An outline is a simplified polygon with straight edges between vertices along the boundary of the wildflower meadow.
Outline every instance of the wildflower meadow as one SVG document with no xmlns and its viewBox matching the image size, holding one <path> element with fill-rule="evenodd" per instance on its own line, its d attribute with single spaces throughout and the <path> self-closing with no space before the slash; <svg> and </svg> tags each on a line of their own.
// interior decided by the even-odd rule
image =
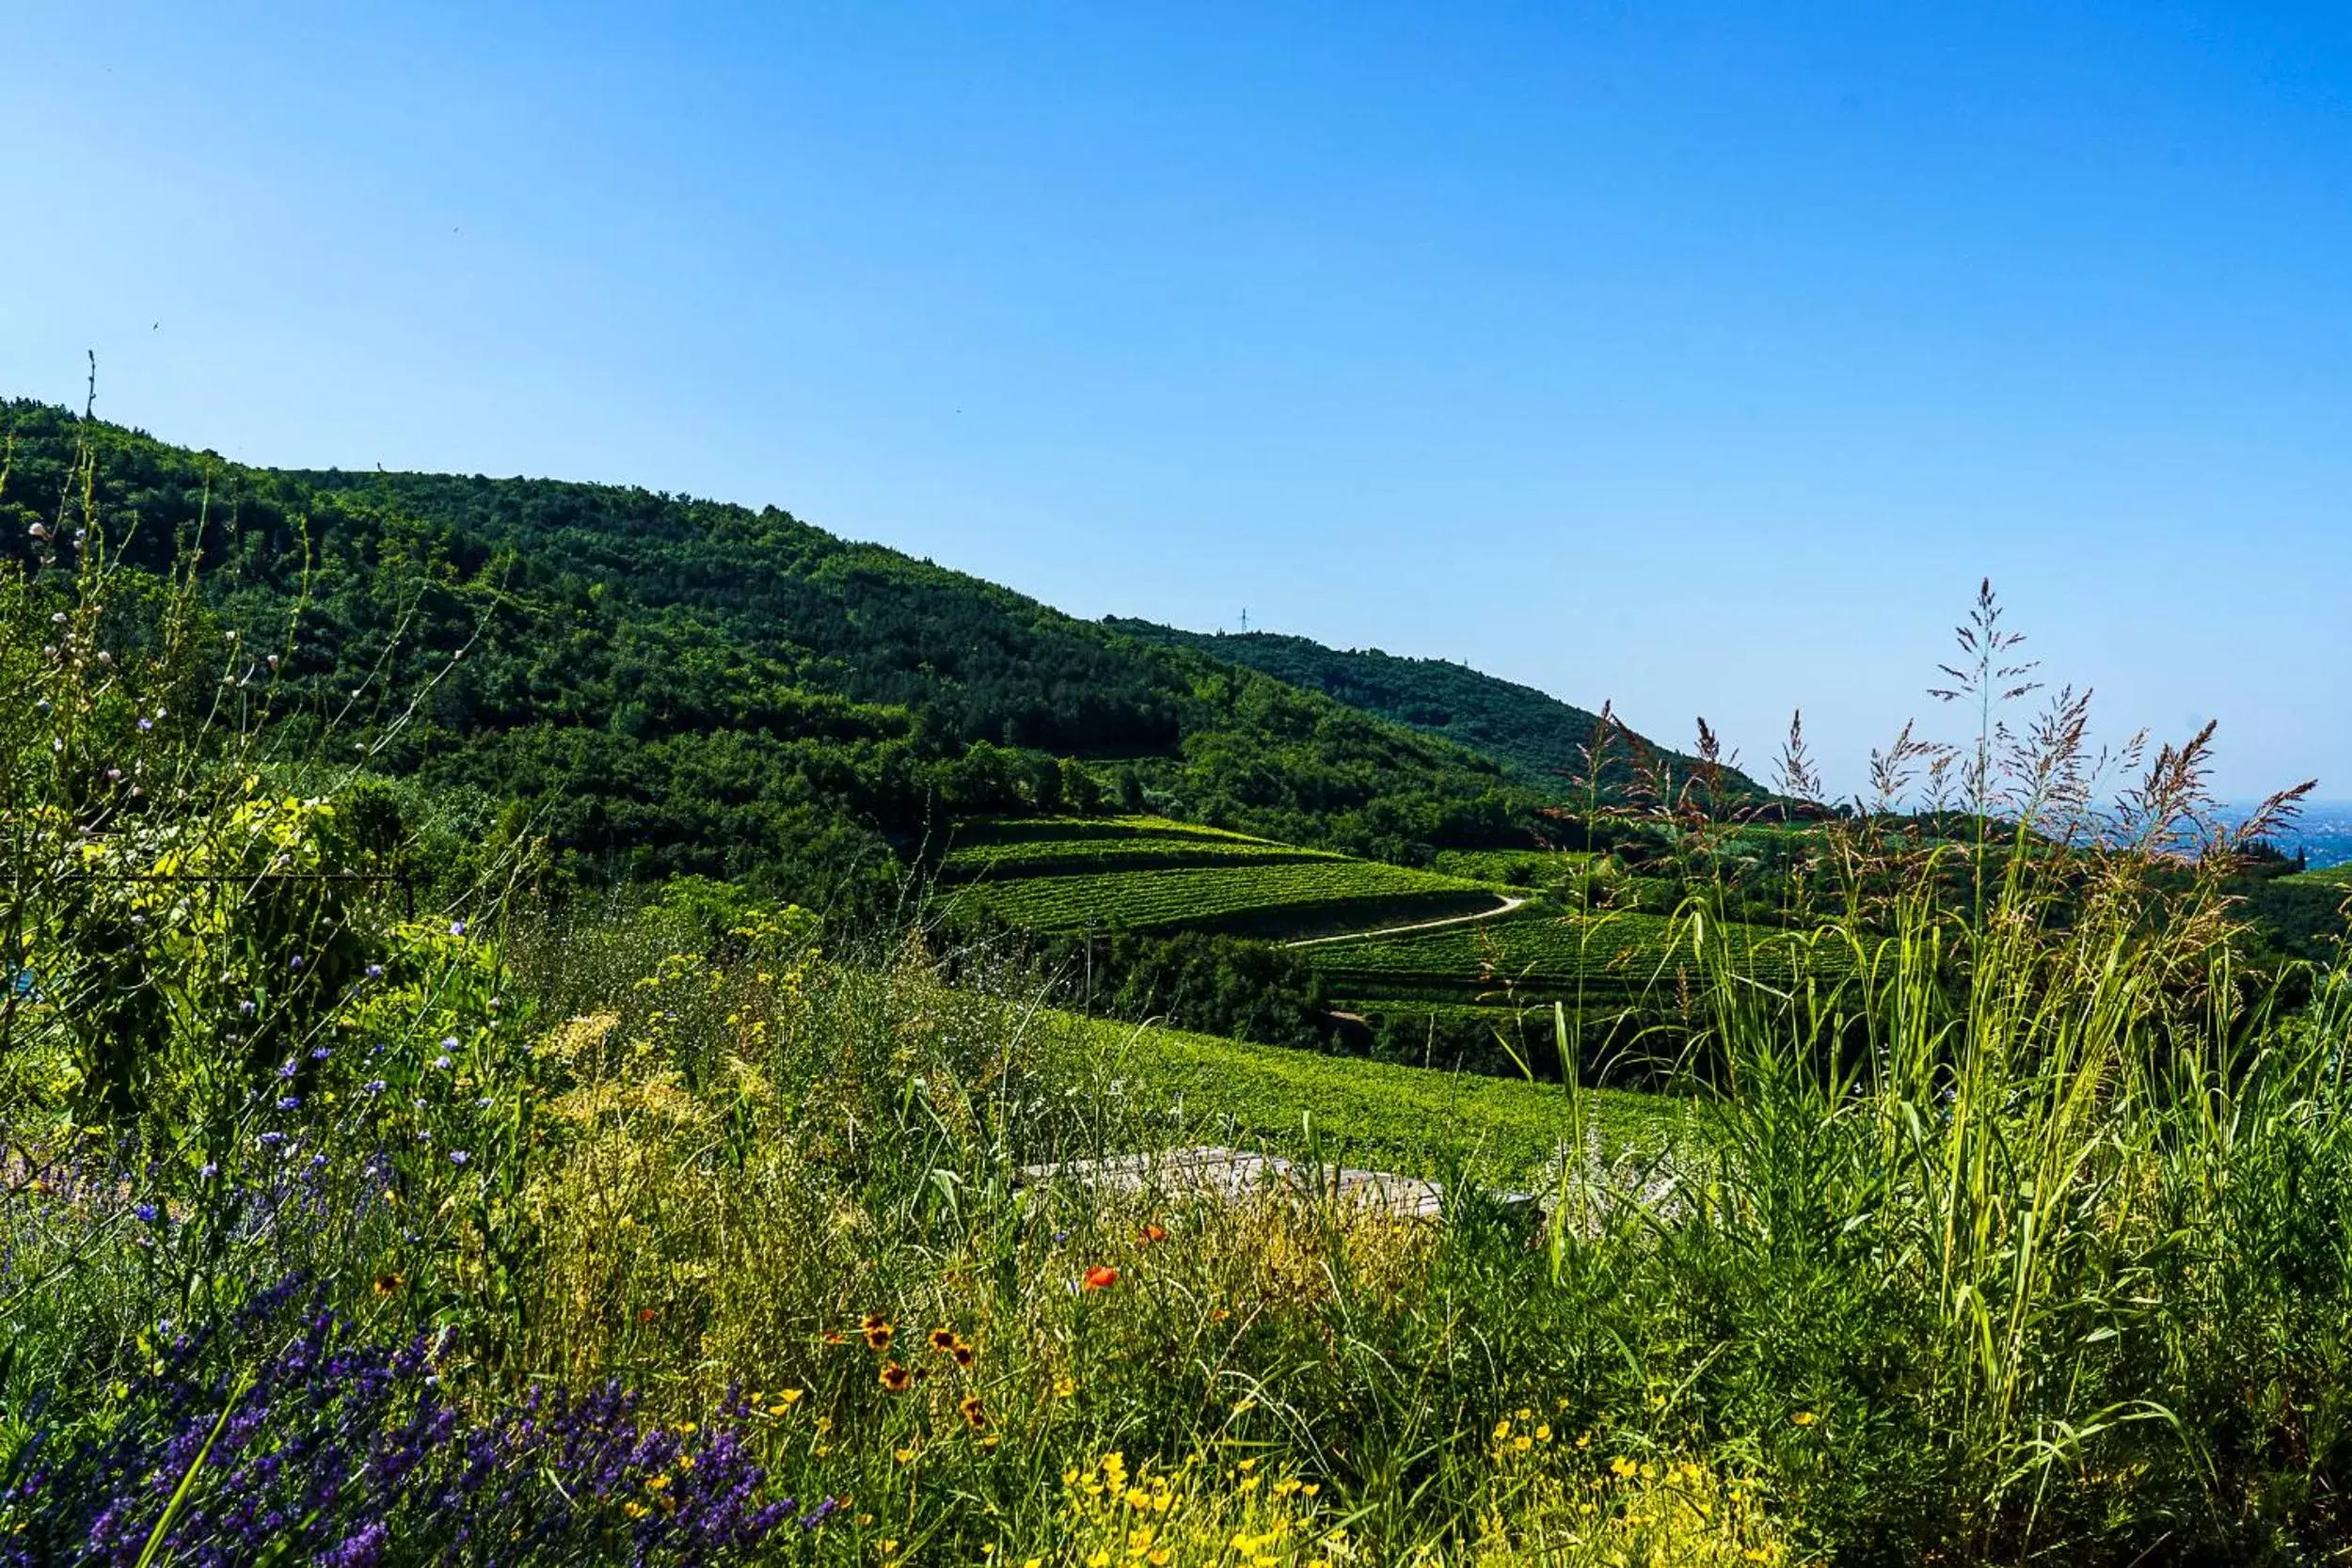
<svg viewBox="0 0 2352 1568">
<path fill-rule="evenodd" d="M 829 1564 L 1163 1565 L 2297 1562 L 2352 1551 L 2352 1096 L 2344 1058 L 2352 999 L 2330 970 L 2253 975 L 2239 961 L 2221 869 L 2263 824 L 2221 831 L 2205 811 L 2201 740 L 2101 770 L 2068 704 L 2010 734 L 1987 661 L 1979 750 L 1879 758 L 1890 800 L 1931 768 L 1972 827 L 1931 835 L 1889 810 L 1823 828 L 1814 953 L 1755 976 L 1693 879 L 1673 938 L 1708 974 L 1689 1001 L 1701 1024 L 1641 1069 L 1581 1062 L 1563 1006 L 1549 1157 L 1506 1170 L 1427 1129 L 1438 1213 L 1405 1213 L 1310 1180 L 1238 1192 L 1087 1180 L 1088 1162 L 1252 1135 L 1316 1170 L 1347 1125 L 1213 1126 L 1110 1045 L 1119 1030 L 1049 1006 L 1034 972 L 923 926 L 834 921 L 723 884 L 553 896 L 527 817 L 483 822 L 396 776 L 278 675 L 286 654 L 229 628 L 196 580 L 119 563 L 96 506 L 61 512 L 31 567 L 0 569 L 0 1554 L 7 1564 Z M 1602 1153 L 1597 1077 L 1675 1102 L 1672 1136 Z"/>
</svg>

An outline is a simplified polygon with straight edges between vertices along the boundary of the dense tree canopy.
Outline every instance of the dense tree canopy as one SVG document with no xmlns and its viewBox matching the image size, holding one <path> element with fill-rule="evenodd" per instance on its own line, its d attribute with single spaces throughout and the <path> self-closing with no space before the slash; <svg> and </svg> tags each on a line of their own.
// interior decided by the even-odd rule
<svg viewBox="0 0 2352 1568">
<path fill-rule="evenodd" d="M 36 523 L 67 536 L 84 526 L 76 453 L 88 444 L 94 516 L 120 558 L 157 572 L 192 560 L 222 622 L 278 651 L 277 701 L 289 733 L 365 747 L 373 768 L 517 801 L 571 879 L 594 881 L 689 872 L 740 879 L 804 901 L 879 900 L 949 818 L 1001 811 L 1142 806 L 1311 844 L 1412 862 L 1446 846 L 1505 841 L 1538 801 L 1497 762 L 1204 652 L 1140 640 L 922 560 L 835 538 L 786 514 L 610 485 L 465 476 L 272 470 L 237 464 L 23 401 L 0 410 L 11 455 L 0 504 L 12 547 L 49 572 L 70 571 L 73 552 L 30 536 Z"/>
<path fill-rule="evenodd" d="M 1301 637 L 1260 632 L 1205 635 L 1137 620 L 1113 619 L 1104 624 L 1124 635 L 1201 653 L 1257 670 L 1300 689 L 1321 692 L 1346 705 L 1447 740 L 1502 764 L 1527 783 L 1560 790 L 1564 777 L 1582 779 L 1599 716 L 1534 689 L 1498 678 L 1452 661 L 1393 656 L 1378 650 L 1338 650 Z M 1629 782 L 1634 762 L 1645 752 L 1687 776 L 1698 763 L 1632 732 L 1619 730 L 1604 777 L 1620 785 Z M 1761 795 L 1753 782 L 1733 770 L 1724 780 L 1730 791 L 1744 796 Z"/>
</svg>

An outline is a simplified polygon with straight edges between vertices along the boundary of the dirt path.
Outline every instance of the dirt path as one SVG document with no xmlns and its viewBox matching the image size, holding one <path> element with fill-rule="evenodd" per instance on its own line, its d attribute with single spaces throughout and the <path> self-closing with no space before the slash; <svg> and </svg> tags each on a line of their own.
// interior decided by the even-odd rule
<svg viewBox="0 0 2352 1568">
<path fill-rule="evenodd" d="M 1292 948 L 1356 941 L 1489 920 L 1509 913 L 1525 905 L 1530 900 L 1523 896 L 1498 895 L 1503 901 L 1496 908 L 1483 911 L 1429 921 L 1289 942 L 1281 945 Z"/>
</svg>

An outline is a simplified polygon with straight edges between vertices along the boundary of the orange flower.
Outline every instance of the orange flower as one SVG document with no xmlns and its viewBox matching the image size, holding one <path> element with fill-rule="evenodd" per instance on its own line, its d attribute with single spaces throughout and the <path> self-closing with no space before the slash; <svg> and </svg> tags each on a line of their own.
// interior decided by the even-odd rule
<svg viewBox="0 0 2352 1568">
<path fill-rule="evenodd" d="M 1089 1291 L 1102 1291 L 1116 1285 L 1120 1277 L 1118 1269 L 1104 1265 L 1097 1265 L 1089 1269 L 1083 1278 L 1083 1289 Z"/>
<path fill-rule="evenodd" d="M 1139 1234 L 1139 1239 L 1142 1243 L 1148 1244 L 1167 1241 L 1168 1233 L 1165 1227 L 1155 1223 L 1144 1225 Z"/>
<path fill-rule="evenodd" d="M 376 1275 L 373 1283 L 375 1291 L 378 1295 L 389 1296 L 398 1292 L 405 1283 L 404 1276 L 397 1273 L 384 1273 Z"/>
<path fill-rule="evenodd" d="M 949 1354 L 957 1341 L 957 1337 L 951 1329 L 942 1326 L 930 1330 L 926 1339 L 933 1351 L 943 1354 Z"/>
<path fill-rule="evenodd" d="M 959 1337 L 950 1348 L 949 1354 L 957 1365 L 961 1368 L 968 1369 L 973 1365 L 976 1355 L 975 1348 Z"/>
<path fill-rule="evenodd" d="M 648 1324 L 655 1321 L 658 1314 L 655 1308 L 648 1307 L 639 1308 L 637 1315 L 638 1322 L 642 1324 Z"/>
<path fill-rule="evenodd" d="M 881 1384 L 888 1391 L 895 1394 L 905 1392 L 912 1383 L 912 1374 L 908 1369 L 893 1359 L 884 1363 L 879 1374 Z"/>
<path fill-rule="evenodd" d="M 958 1404 L 959 1412 L 973 1431 L 984 1430 L 987 1419 L 981 1399 L 976 1395 L 966 1395 Z"/>
<path fill-rule="evenodd" d="M 890 1344 L 895 1331 L 888 1320 L 881 1315 L 869 1313 L 862 1320 L 861 1330 L 867 1349 L 877 1352 L 886 1351 Z"/>
</svg>

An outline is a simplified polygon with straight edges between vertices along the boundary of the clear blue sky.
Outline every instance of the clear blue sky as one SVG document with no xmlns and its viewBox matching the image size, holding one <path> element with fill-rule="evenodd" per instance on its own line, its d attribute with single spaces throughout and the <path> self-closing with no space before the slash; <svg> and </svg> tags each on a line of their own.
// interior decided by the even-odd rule
<svg viewBox="0 0 2352 1568">
<path fill-rule="evenodd" d="M 2100 689 L 2108 732 L 2223 720 L 2225 789 L 2245 794 L 2310 775 L 2352 797 L 2352 8 L 2223 5 L 858 6 L 824 8 L 165 7 L 18 6 L 0 13 L 0 125 L 9 150 L 0 274 L 0 391 L 79 402 L 84 349 L 99 352 L 101 413 L 246 460 L 593 477 L 764 503 L 1004 581 L 1077 613 L 1261 626 L 1471 662 L 1679 738 L 1701 712 L 1758 762 L 1800 703 L 1838 784 L 1911 711 L 1979 574 L 1991 574 L 2054 673 Z"/>
</svg>

